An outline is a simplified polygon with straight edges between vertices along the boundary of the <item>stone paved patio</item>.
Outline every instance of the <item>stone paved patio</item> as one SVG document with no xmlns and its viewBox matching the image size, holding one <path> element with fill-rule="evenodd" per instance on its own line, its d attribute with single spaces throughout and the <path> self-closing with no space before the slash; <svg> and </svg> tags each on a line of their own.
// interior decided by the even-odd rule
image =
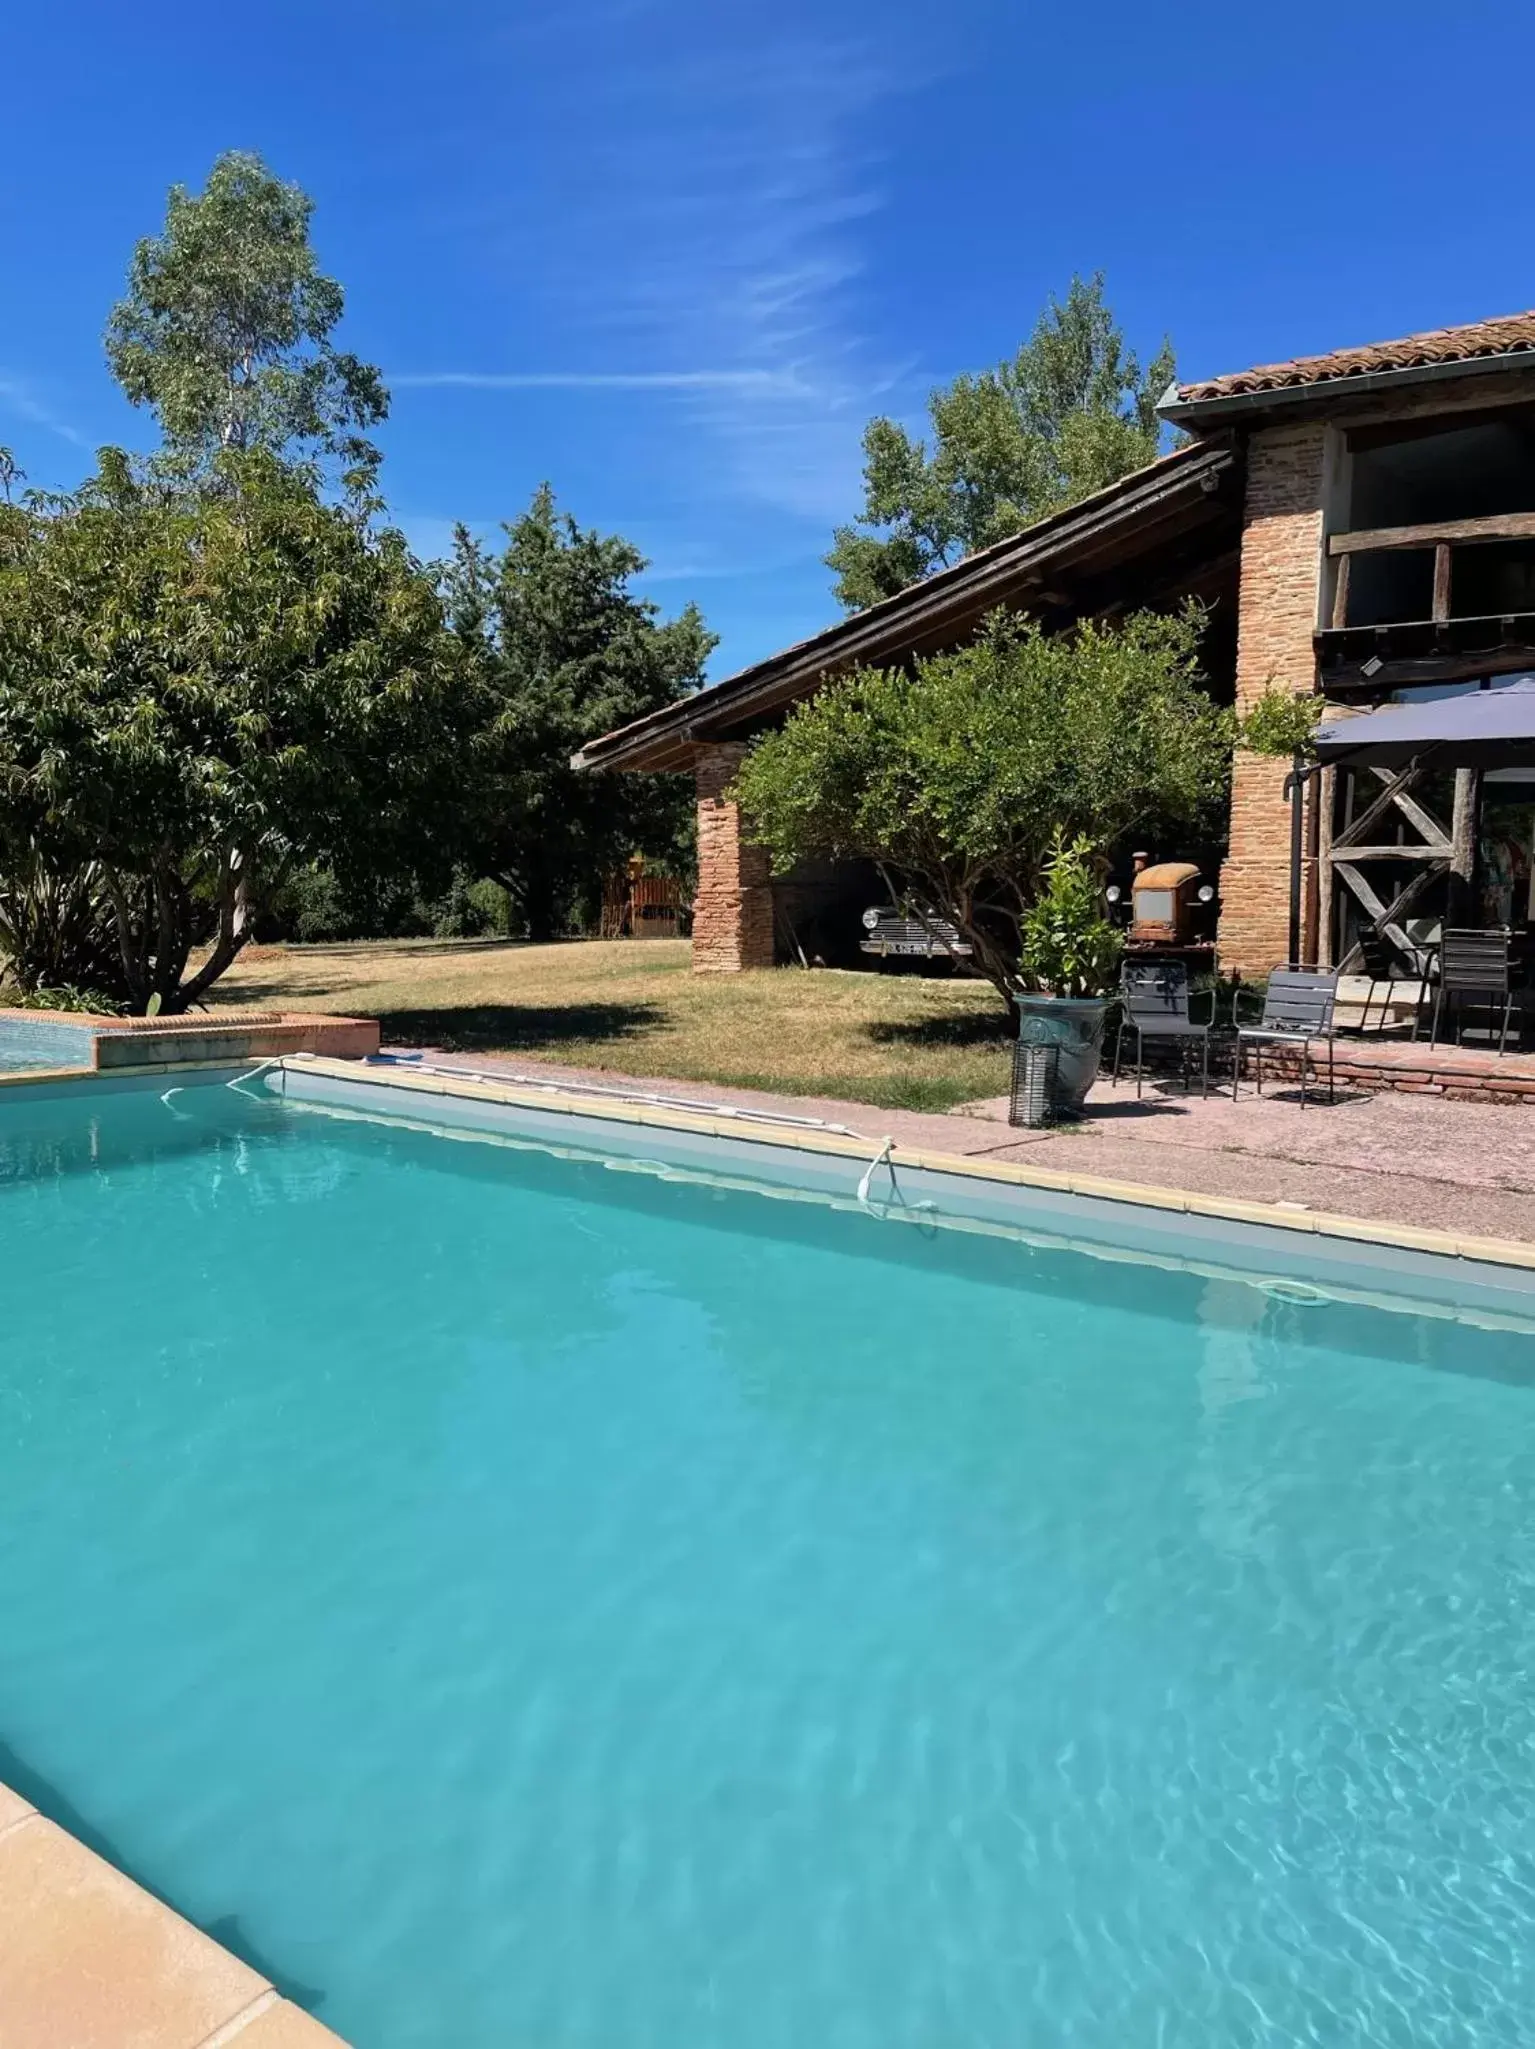
<svg viewBox="0 0 1535 2049">
<path fill-rule="evenodd" d="M 1132 1082 L 1096 1087 L 1084 1122 L 1053 1131 L 1027 1132 L 1008 1127 L 1004 1098 L 980 1102 L 946 1115 L 923 1115 L 817 1098 L 792 1098 L 701 1084 L 675 1083 L 569 1067 L 528 1057 L 430 1055 L 460 1070 L 559 1078 L 697 1103 L 732 1104 L 843 1124 L 876 1144 L 887 1135 L 907 1144 L 1245 1200 L 1296 1204 L 1332 1213 L 1488 1236 L 1535 1240 L 1535 1107 L 1448 1101 L 1439 1096 L 1340 1090 L 1336 1104 L 1312 1101 L 1303 1110 L 1293 1089 L 1258 1097 L 1245 1087 L 1240 1102 L 1150 1084 L 1139 1102 Z"/>
</svg>

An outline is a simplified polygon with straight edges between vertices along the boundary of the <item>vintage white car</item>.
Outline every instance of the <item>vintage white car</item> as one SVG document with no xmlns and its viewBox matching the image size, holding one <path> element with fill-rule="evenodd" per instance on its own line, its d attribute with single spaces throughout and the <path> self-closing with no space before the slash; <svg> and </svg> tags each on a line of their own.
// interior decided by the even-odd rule
<svg viewBox="0 0 1535 2049">
<path fill-rule="evenodd" d="M 890 907 L 871 906 L 861 914 L 866 936 L 860 941 L 860 952 L 881 961 L 912 961 L 955 962 L 969 957 L 973 950 L 952 924 L 935 916 L 924 919 L 905 915 Z"/>
</svg>

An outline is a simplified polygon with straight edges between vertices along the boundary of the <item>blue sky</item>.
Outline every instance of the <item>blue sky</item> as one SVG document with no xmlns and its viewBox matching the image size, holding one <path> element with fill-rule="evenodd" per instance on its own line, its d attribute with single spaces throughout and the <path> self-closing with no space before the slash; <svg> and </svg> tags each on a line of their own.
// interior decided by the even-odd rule
<svg viewBox="0 0 1535 2049">
<path fill-rule="evenodd" d="M 6 148 L 0 161 L 0 431 L 36 483 L 76 481 L 99 442 L 149 440 L 106 376 L 99 335 L 137 237 L 158 228 L 169 183 L 200 184 L 219 149 L 253 147 L 317 199 L 316 245 L 349 294 L 344 343 L 382 366 L 394 395 L 384 479 L 395 512 L 422 552 L 439 552 L 455 518 L 486 529 L 515 514 L 545 477 L 580 520 L 631 535 L 653 561 L 646 588 L 668 610 L 695 597 L 722 641 L 713 668 L 725 674 L 836 616 L 821 553 L 859 501 L 859 433 L 873 412 L 918 421 L 931 384 L 1009 354 L 1073 271 L 1106 270 L 1112 303 L 1144 355 L 1169 331 L 1189 376 L 1535 305 L 1525 85 L 1535 54 L 1535 15 L 1507 1 L 1294 4 L 1282 13 L 1212 5 L 1042 4 L 1018 0 L 541 0 L 541 4 L 275 0 L 254 11 L 166 0 L 147 10 L 77 0 L 12 12 L 7 24 Z"/>
</svg>

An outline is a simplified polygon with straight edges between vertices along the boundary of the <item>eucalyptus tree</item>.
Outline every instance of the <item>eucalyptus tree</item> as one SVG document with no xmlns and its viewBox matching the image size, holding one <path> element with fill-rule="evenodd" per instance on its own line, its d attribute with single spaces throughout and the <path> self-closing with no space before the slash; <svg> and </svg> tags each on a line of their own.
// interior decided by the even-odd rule
<svg viewBox="0 0 1535 2049">
<path fill-rule="evenodd" d="M 138 242 L 125 295 L 112 310 L 105 336 L 109 364 L 130 401 L 154 411 L 163 437 L 165 469 L 202 482 L 215 476 L 219 458 L 262 451 L 285 460 L 335 464 L 349 494 L 366 494 L 378 466 L 378 451 L 365 435 L 387 416 L 388 396 L 377 369 L 335 346 L 332 337 L 345 309 L 342 286 L 321 272 L 309 235 L 314 203 L 298 185 L 281 180 L 253 153 L 232 150 L 218 157 L 202 192 L 171 188 L 163 231 Z"/>
<path fill-rule="evenodd" d="M 837 572 L 839 601 L 856 610 L 887 596 L 979 547 L 1005 538 L 1051 510 L 1074 502 L 1155 458 L 1160 442 L 1155 406 L 1175 371 L 1167 341 L 1144 371 L 1106 303 L 1102 273 L 1086 281 L 1074 276 L 1063 303 L 1052 299 L 1016 356 L 987 371 L 959 377 L 929 395 L 930 441 L 915 437 L 889 417 L 873 419 L 863 435 L 865 504 L 857 522 L 838 529 L 826 562 Z"/>
</svg>

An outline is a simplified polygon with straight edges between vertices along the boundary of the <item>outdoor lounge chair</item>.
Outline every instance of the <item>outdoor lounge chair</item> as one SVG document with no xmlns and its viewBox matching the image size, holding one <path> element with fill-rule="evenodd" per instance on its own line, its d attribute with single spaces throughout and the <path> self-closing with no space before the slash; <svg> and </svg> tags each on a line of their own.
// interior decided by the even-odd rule
<svg viewBox="0 0 1535 2049">
<path fill-rule="evenodd" d="M 1233 1074 L 1233 1100 L 1238 1094 L 1244 1045 L 1252 1044 L 1255 1057 L 1255 1080 L 1259 1095 L 1262 1087 L 1261 1055 L 1265 1047 L 1287 1047 L 1299 1051 L 1301 1103 L 1307 1102 L 1308 1051 L 1315 1041 L 1326 1041 L 1328 1056 L 1328 1101 L 1334 1101 L 1334 1018 L 1338 973 L 1276 968 L 1268 979 L 1261 1021 L 1256 1025 L 1243 1025 L 1234 1017 L 1236 1040 Z"/>
<path fill-rule="evenodd" d="M 1361 957 L 1361 970 L 1369 985 L 1357 1027 L 1362 1035 L 1367 1031 L 1370 1009 L 1378 989 L 1385 988 L 1375 1029 L 1378 1035 L 1387 1029 L 1395 987 L 1400 983 L 1417 986 L 1412 1037 L 1417 1038 L 1421 1013 L 1427 996 L 1429 952 L 1421 953 L 1413 970 L 1403 974 L 1396 950 L 1386 936 L 1367 926 L 1359 932 L 1356 943 Z"/>
<path fill-rule="evenodd" d="M 1196 1043 L 1201 1049 L 1202 1094 L 1208 1097 L 1210 1025 L 1193 1021 L 1190 1015 L 1190 993 L 1187 967 L 1180 961 L 1126 962 L 1122 968 L 1121 1007 L 1112 1078 L 1118 1082 L 1126 1032 L 1135 1033 L 1137 1098 L 1142 1096 L 1146 1040 L 1178 1042 L 1186 1092 L 1191 1086 L 1189 1051 Z"/>
<path fill-rule="evenodd" d="M 1443 932 L 1440 951 L 1438 983 L 1432 1017 L 1430 1045 L 1436 1045 L 1441 1017 L 1447 998 L 1454 1009 L 1468 1002 L 1489 1012 L 1489 1031 L 1500 1005 L 1502 1013 L 1498 1052 L 1505 1051 L 1509 1024 L 1519 984 L 1510 931 L 1506 928 L 1480 929 L 1452 929 Z"/>
</svg>

